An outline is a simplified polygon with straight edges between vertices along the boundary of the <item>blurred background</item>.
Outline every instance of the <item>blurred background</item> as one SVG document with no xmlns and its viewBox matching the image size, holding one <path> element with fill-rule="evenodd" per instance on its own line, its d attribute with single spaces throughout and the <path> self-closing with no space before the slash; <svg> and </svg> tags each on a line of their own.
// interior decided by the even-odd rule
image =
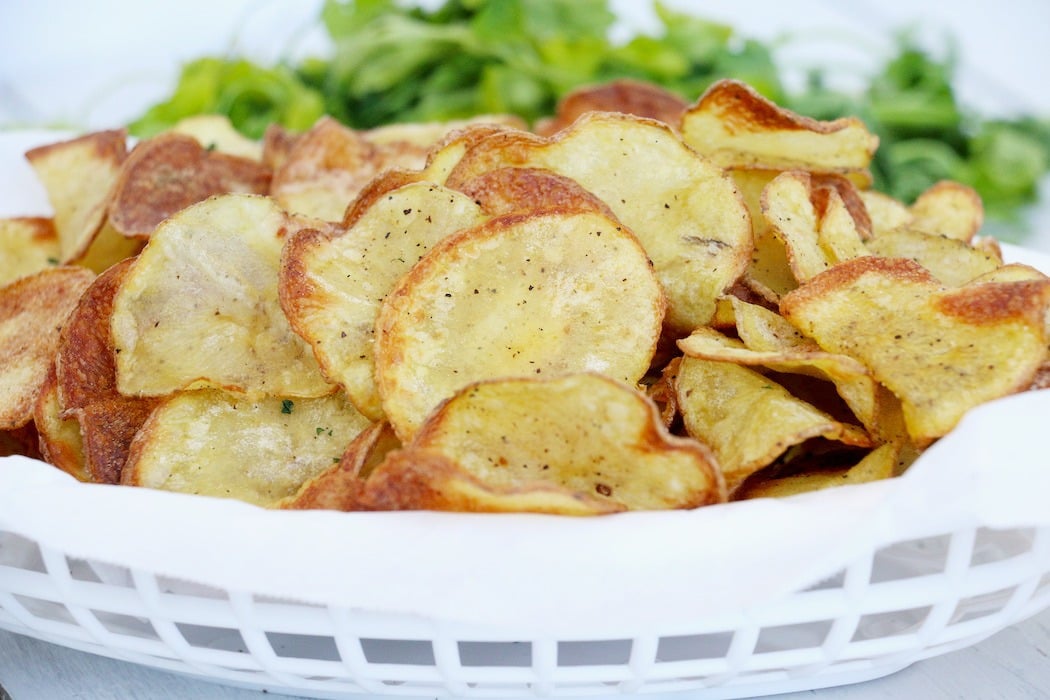
<svg viewBox="0 0 1050 700">
<path fill-rule="evenodd" d="M 332 56 L 333 39 L 320 20 L 323 0 L 190 0 L 143 2 L 131 0 L 0 2 L 0 129 L 53 126 L 78 131 L 123 125 L 138 119 L 149 106 L 170 97 L 184 63 L 205 56 L 246 57 L 262 65 L 297 64 L 312 56 Z M 946 3 L 928 0 L 797 0 L 793 2 L 751 0 L 664 0 L 662 6 L 726 25 L 733 30 L 734 41 L 754 40 L 773 57 L 786 91 L 803 91 L 814 70 L 820 70 L 822 85 L 847 92 L 863 91 L 899 50 L 903 31 L 936 62 L 951 64 L 954 99 L 962 111 L 987 119 L 1050 118 L 1050 93 L 1044 86 L 1050 63 L 1046 29 L 1050 24 L 1050 3 L 1045 0 L 1006 0 L 993 4 L 971 0 Z M 1023 207 L 1017 217 L 991 232 L 1050 250 L 1050 184 L 1045 176 L 1041 178 L 1039 205 Z M 663 29 L 652 3 L 636 0 L 610 0 L 606 3 L 618 16 L 610 34 L 618 40 Z M 997 140 L 996 148 L 1015 151 L 1000 172 L 1038 167 L 1040 160 L 1023 142 Z M 442 2 L 425 0 L 421 4 L 432 9 Z"/>
</svg>

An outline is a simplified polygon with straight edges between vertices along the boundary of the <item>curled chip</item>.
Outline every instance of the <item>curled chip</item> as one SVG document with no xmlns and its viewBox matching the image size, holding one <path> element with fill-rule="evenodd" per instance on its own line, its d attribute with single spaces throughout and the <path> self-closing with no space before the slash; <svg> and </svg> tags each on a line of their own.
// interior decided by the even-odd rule
<svg viewBox="0 0 1050 700">
<path fill-rule="evenodd" d="M 551 208 L 569 208 L 581 210 L 592 210 L 611 218 L 615 217 L 605 203 L 571 179 L 544 169 L 507 167 L 493 170 L 460 184 L 458 189 L 477 202 L 487 215 L 493 216 Z"/>
<path fill-rule="evenodd" d="M 61 417 L 75 420 L 80 430 L 84 470 L 91 481 L 102 483 L 118 483 L 133 438 L 156 404 L 157 398 L 126 396 L 117 391 L 116 361 L 110 329 L 114 295 L 134 262 L 130 258 L 107 269 L 85 290 L 62 330 L 55 356 L 57 401 Z"/>
<path fill-rule="evenodd" d="M 680 128 L 684 141 L 697 151 L 721 166 L 779 170 L 803 170 L 815 173 L 866 173 L 878 144 L 878 138 L 867 129 L 860 119 L 849 117 L 828 121 L 817 121 L 778 106 L 744 83 L 733 80 L 720 80 L 709 87 L 696 104 L 684 111 Z"/>
<path fill-rule="evenodd" d="M 278 267 L 288 217 L 268 197 L 228 193 L 188 207 L 160 225 L 125 277 L 114 298 L 111 325 L 117 361 L 118 389 L 123 395 L 160 396 L 185 388 L 218 387 L 255 396 L 319 396 L 335 390 L 323 377 L 307 344 L 293 332 L 278 300 Z"/>
<path fill-rule="evenodd" d="M 709 451 L 697 442 L 672 436 L 662 427 L 655 406 L 637 391 L 600 375 L 578 374 L 550 380 L 508 379 L 477 383 L 464 388 L 428 419 L 411 445 L 390 453 L 365 482 L 361 496 L 363 507 L 375 509 L 423 509 L 479 511 L 523 511 L 585 515 L 630 510 L 689 508 L 725 501 L 725 488 Z"/>
<path fill-rule="evenodd" d="M 749 479 L 736 495 L 737 500 L 760 498 L 780 498 L 845 485 L 865 483 L 894 477 L 902 449 L 899 445 L 887 443 L 876 448 L 866 455 L 855 465 L 845 468 L 814 468 L 788 476 L 778 477 L 766 477 L 760 473 Z"/>
<path fill-rule="evenodd" d="M 147 239 L 160 223 L 182 209 L 216 195 L 228 193 L 244 193 L 265 194 L 269 190 L 271 175 L 270 169 L 255 161 L 217 151 L 210 151 L 191 136 L 173 132 L 159 135 L 136 145 L 124 164 L 115 188 L 109 214 L 114 229 L 126 237 Z"/>
<path fill-rule="evenodd" d="M 856 419 L 868 430 L 874 429 L 878 416 L 878 393 L 875 380 L 863 364 L 849 356 L 825 352 L 818 349 L 803 349 L 791 346 L 762 350 L 747 347 L 709 328 L 699 328 L 688 337 L 677 342 L 686 356 L 703 359 L 735 363 L 744 366 L 764 368 L 775 372 L 800 375 L 831 382 Z"/>
<path fill-rule="evenodd" d="M 886 258 L 907 258 L 921 265 L 943 284 L 947 286 L 959 286 L 992 272 L 1003 264 L 1001 253 L 975 247 L 966 241 L 929 233 L 908 227 L 900 227 L 882 233 L 867 242 L 866 246 L 871 253 Z"/>
<path fill-rule="evenodd" d="M 41 459 L 73 476 L 80 481 L 91 481 L 91 475 L 87 470 L 82 437 L 78 421 L 74 418 L 64 418 L 61 411 L 53 365 L 38 396 L 37 402 L 34 408 L 33 423 L 36 429 Z"/>
<path fill-rule="evenodd" d="M 677 334 L 707 323 L 714 313 L 715 299 L 730 287 L 746 269 L 753 244 L 749 213 L 731 179 L 719 168 L 694 154 L 667 124 L 623 114 L 590 112 L 548 140 L 523 132 L 508 131 L 491 135 L 470 147 L 450 174 L 446 185 L 455 188 L 490 170 L 506 167 L 544 168 L 574 180 L 606 203 L 614 215 L 637 236 L 651 260 L 668 299 L 668 324 Z"/>
<path fill-rule="evenodd" d="M 376 380 L 384 412 L 402 440 L 409 440 L 432 409 L 468 383 L 503 376 L 543 377 L 585 371 L 599 372 L 633 385 L 647 373 L 661 330 L 665 304 L 662 290 L 638 241 L 618 222 L 589 211 L 548 210 L 529 215 L 516 214 L 492 219 L 441 240 L 402 280 L 382 304 L 376 324 Z"/>
<path fill-rule="evenodd" d="M 68 266 L 48 269 L 18 279 L 0 289 L 0 430 L 12 430 L 26 425 L 32 418 L 37 398 L 51 368 L 62 325 L 96 275 L 84 268 Z"/>
<path fill-rule="evenodd" d="M 977 192 L 970 187 L 954 181 L 939 181 L 920 194 L 910 208 L 910 213 L 912 217 L 911 226 L 919 230 L 967 242 L 971 241 L 983 224 L 984 216 L 983 204 Z"/>
<path fill-rule="evenodd" d="M 298 492 L 304 483 L 338 461 L 345 446 L 370 424 L 340 394 L 310 399 L 268 397 L 254 402 L 212 389 L 177 393 L 165 398 L 145 423 L 134 440 L 122 476 L 123 484 L 218 497 L 233 498 L 263 506 L 273 506 Z"/>
<path fill-rule="evenodd" d="M 107 225 L 107 213 L 113 197 L 113 190 L 127 156 L 126 133 L 122 130 L 109 130 L 90 133 L 74 139 L 38 147 L 27 152 L 26 157 L 45 189 L 54 214 L 54 223 L 59 243 L 58 260 L 63 263 L 77 263 L 99 272 L 110 264 L 133 252 L 137 246 L 132 242 L 122 239 Z M 105 251 L 94 250 L 101 246 Z"/>
<path fill-rule="evenodd" d="M 376 421 L 384 415 L 374 381 L 374 328 L 380 305 L 396 284 L 433 245 L 450 234 L 480 223 L 486 218 L 471 198 L 448 188 L 417 181 L 373 198 L 345 232 L 328 234 L 315 230 L 303 230 L 290 238 L 284 249 L 280 277 L 281 303 L 294 329 L 310 344 L 327 379 L 343 386 L 358 410 Z"/>
<path fill-rule="evenodd" d="M 570 125 L 584 113 L 595 111 L 614 112 L 654 119 L 672 126 L 677 127 L 688 104 L 676 94 L 652 83 L 630 79 L 619 79 L 604 83 L 581 87 L 569 92 L 559 100 L 554 117 L 540 120 L 534 130 L 542 135 L 550 135 Z"/>
<path fill-rule="evenodd" d="M 18 218 L 0 219 L 0 258 L 3 262 L 0 272 L 0 286 L 5 285 L 17 278 L 46 269 L 58 263 L 60 256 L 57 234 L 54 226 L 53 219 L 41 217 L 20 217 Z"/>
<path fill-rule="evenodd" d="M 1045 318 L 1050 296 L 1050 280 L 975 284 L 945 290 L 927 270 L 910 260 L 867 257 L 841 263 L 783 298 L 780 310 L 792 323 L 828 351 L 850 355 L 869 367 L 876 378 L 901 399 L 907 430 L 920 446 L 946 434 L 969 409 L 983 402 L 1021 390 L 1028 386 L 1046 354 Z"/>
<path fill-rule="evenodd" d="M 731 495 L 752 474 L 770 465 L 790 447 L 818 437 L 860 447 L 871 446 L 871 440 L 861 429 L 841 422 L 792 394 L 779 383 L 755 370 L 732 362 L 699 359 L 686 356 L 674 362 L 665 370 L 675 394 L 675 400 L 688 434 L 711 447 L 720 466 Z"/>
</svg>

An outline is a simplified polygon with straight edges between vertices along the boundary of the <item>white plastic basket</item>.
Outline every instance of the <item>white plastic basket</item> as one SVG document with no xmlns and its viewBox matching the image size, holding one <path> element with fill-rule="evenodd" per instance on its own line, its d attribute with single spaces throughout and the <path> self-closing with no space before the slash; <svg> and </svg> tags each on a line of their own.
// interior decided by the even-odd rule
<svg viewBox="0 0 1050 700">
<path fill-rule="evenodd" d="M 968 646 L 1050 605 L 1050 527 L 1003 529 L 963 527 L 923 537 L 891 543 L 868 552 L 832 577 L 761 606 L 596 639 L 583 629 L 573 636 L 544 636 L 511 628 L 450 622 L 413 615 L 376 613 L 333 605 L 309 604 L 183 582 L 148 571 L 75 558 L 11 532 L 0 532 L 0 627 L 68 647 L 232 685 L 321 698 L 361 694 L 497 697 L 580 695 L 692 690 L 704 698 L 748 697 L 857 682 L 893 673 L 918 660 Z"/>
</svg>

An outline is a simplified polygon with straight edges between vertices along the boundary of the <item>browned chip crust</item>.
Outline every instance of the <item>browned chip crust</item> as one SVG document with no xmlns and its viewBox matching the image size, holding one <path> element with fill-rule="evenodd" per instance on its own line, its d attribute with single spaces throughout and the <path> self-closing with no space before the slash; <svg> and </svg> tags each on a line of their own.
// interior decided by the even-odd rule
<svg viewBox="0 0 1050 700">
<path fill-rule="evenodd" d="M 568 93 L 560 100 L 554 117 L 538 122 L 534 131 L 543 135 L 549 135 L 569 125 L 585 112 L 596 111 L 617 112 L 655 119 L 677 128 L 683 112 L 689 104 L 678 95 L 660 86 L 647 82 L 625 78 L 611 81 L 606 83 L 578 88 Z"/>
<path fill-rule="evenodd" d="M 58 267 L 21 278 L 0 290 L 0 430 L 19 429 L 32 419 L 37 396 L 43 386 L 55 354 L 61 329 L 84 291 L 96 276 L 88 269 L 77 267 Z"/>
<path fill-rule="evenodd" d="M 109 212 L 112 225 L 122 235 L 133 238 L 148 238 L 159 223 L 182 209 L 215 195 L 226 193 L 244 193 L 265 194 L 270 190 L 271 170 L 263 164 L 244 158 L 206 149 L 192 136 L 174 133 L 166 133 L 138 144 L 127 158 L 116 186 Z"/>
<path fill-rule="evenodd" d="M 475 200 L 487 215 L 494 216 L 551 208 L 573 209 L 598 212 L 611 219 L 617 218 L 605 203 L 573 180 L 545 169 L 522 167 L 508 167 L 489 171 L 461 184 L 458 189 Z"/>
</svg>

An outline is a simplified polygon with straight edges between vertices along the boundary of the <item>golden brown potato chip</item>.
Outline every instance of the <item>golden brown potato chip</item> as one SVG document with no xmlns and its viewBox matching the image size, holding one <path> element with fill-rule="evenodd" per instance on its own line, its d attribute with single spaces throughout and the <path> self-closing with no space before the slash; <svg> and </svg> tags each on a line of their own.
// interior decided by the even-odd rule
<svg viewBox="0 0 1050 700">
<path fill-rule="evenodd" d="M 309 229 L 290 237 L 283 252 L 280 275 L 281 304 L 294 330 L 309 343 L 328 381 L 342 385 L 357 409 L 375 421 L 384 416 L 375 384 L 374 329 L 380 305 L 397 283 L 434 244 L 452 233 L 482 222 L 486 218 L 472 198 L 455 191 L 426 182 L 414 182 L 372 199 L 346 231 L 327 234 Z"/>
<path fill-rule="evenodd" d="M 74 418 L 79 431 L 84 468 L 91 481 L 102 483 L 118 483 L 133 438 L 156 404 L 156 398 L 125 396 L 117 391 L 116 363 L 110 327 L 114 296 L 134 261 L 129 259 L 110 268 L 97 277 L 85 291 L 61 332 L 55 359 L 58 407 L 62 418 Z"/>
<path fill-rule="evenodd" d="M 729 362 L 699 359 L 686 356 L 667 369 L 676 395 L 676 402 L 688 434 L 711 447 L 722 470 L 730 495 L 752 474 L 770 465 L 789 448 L 812 438 L 821 437 L 854 446 L 870 446 L 870 439 L 857 427 L 841 423 L 822 411 L 794 396 L 778 383 L 753 369 Z"/>
<path fill-rule="evenodd" d="M 169 131 L 193 137 L 206 151 L 215 151 L 262 163 L 263 144 L 247 137 L 236 130 L 227 116 L 219 114 L 201 114 L 180 119 Z"/>
<path fill-rule="evenodd" d="M 590 112 L 550 139 L 513 131 L 490 135 L 470 148 L 450 174 L 447 183 L 453 189 L 487 171 L 510 166 L 544 168 L 570 178 L 605 202 L 618 219 L 637 236 L 651 259 L 668 299 L 668 325 L 677 332 L 686 332 L 709 321 L 714 312 L 715 300 L 735 282 L 746 268 L 752 247 L 750 217 L 738 191 L 723 170 L 698 157 L 666 124 L 624 114 Z"/>
<path fill-rule="evenodd" d="M 864 204 L 872 225 L 872 236 L 878 236 L 885 232 L 909 225 L 913 222 L 913 215 L 908 206 L 887 194 L 874 190 L 863 190 L 858 193 Z"/>
<path fill-rule="evenodd" d="M 825 352 L 819 349 L 803 349 L 797 346 L 759 350 L 748 347 L 709 328 L 698 328 L 688 337 L 677 342 L 678 346 L 687 356 L 708 360 L 730 362 L 744 366 L 762 367 L 779 373 L 796 374 L 831 382 L 856 419 L 868 430 L 874 429 L 878 415 L 876 382 L 864 365 L 849 356 Z"/>
<path fill-rule="evenodd" d="M 548 208 L 566 208 L 595 211 L 611 219 L 615 217 L 607 205 L 573 180 L 544 169 L 508 167 L 492 170 L 461 184 L 457 189 L 475 201 L 489 217 Z"/>
<path fill-rule="evenodd" d="M 267 126 L 263 136 L 260 161 L 270 168 L 272 172 L 277 172 L 287 160 L 289 154 L 300 135 L 292 132 L 273 122 Z"/>
<path fill-rule="evenodd" d="M 973 239 L 983 223 L 984 213 L 981 198 L 973 188 L 954 181 L 939 181 L 920 194 L 910 208 L 912 219 L 909 226 L 925 232 L 967 242 Z"/>
<path fill-rule="evenodd" d="M 65 266 L 44 270 L 16 280 L 0 289 L 0 430 L 10 430 L 22 427 L 32 419 L 35 403 L 52 364 L 62 326 L 95 275 L 85 268 Z"/>
<path fill-rule="evenodd" d="M 57 265 L 60 259 L 59 245 L 56 231 L 52 219 L 43 217 L 20 217 L 0 220 L 0 287 L 18 278 Z"/>
<path fill-rule="evenodd" d="M 63 263 L 81 262 L 104 224 L 112 196 L 112 191 L 127 155 L 125 130 L 109 130 L 91 133 L 73 139 L 32 149 L 25 155 L 45 189 L 54 214 L 54 223 L 58 236 L 60 253 L 59 260 Z"/>
<path fill-rule="evenodd" d="M 87 469 L 79 423 L 75 418 L 63 418 L 59 400 L 53 364 L 39 394 L 34 410 L 33 423 L 38 434 L 39 453 L 41 458 L 50 464 L 70 474 L 80 481 L 91 481 L 91 475 Z"/>
<path fill-rule="evenodd" d="M 812 337 L 827 351 L 853 356 L 871 369 L 876 378 L 900 398 L 909 433 L 921 446 L 949 432 L 967 410 L 983 402 L 1026 388 L 1046 354 L 1045 316 L 1050 297 L 1050 280 L 979 284 L 946 290 L 925 269 L 909 260 L 869 257 L 843 262 L 783 298 L 780 311 L 807 336 Z"/>
<path fill-rule="evenodd" d="M 582 373 L 550 380 L 506 379 L 473 384 L 456 394 L 427 421 L 411 445 L 392 453 L 370 474 L 361 497 L 368 508 L 486 511 L 524 511 L 584 515 L 629 510 L 689 508 L 725 501 L 725 488 L 709 451 L 697 442 L 671 436 L 661 425 L 655 406 L 638 391 L 602 376 Z"/>
<path fill-rule="evenodd" d="M 684 141 L 698 152 L 724 167 L 738 167 L 781 170 L 803 170 L 815 173 L 846 173 L 867 171 L 879 139 L 867 129 L 860 119 L 849 117 L 828 121 L 819 121 L 794 113 L 775 104 L 744 83 L 733 80 L 720 80 L 712 85 L 700 98 L 697 103 L 685 111 L 680 126 Z"/>
<path fill-rule="evenodd" d="M 265 194 L 269 190 L 271 175 L 269 168 L 255 161 L 207 149 L 191 136 L 177 133 L 165 133 L 137 144 L 125 162 L 115 187 L 109 214 L 113 228 L 125 237 L 147 239 L 160 223 L 182 209 L 216 195 L 227 193 L 246 193 Z"/>
<path fill-rule="evenodd" d="M 593 111 L 616 112 L 654 119 L 677 128 L 688 103 L 676 94 L 660 86 L 647 82 L 630 79 L 618 79 L 606 83 L 584 86 L 571 91 L 559 100 L 554 117 L 540 120 L 534 129 L 537 133 L 548 136 L 568 126 L 584 113 Z"/>
<path fill-rule="evenodd" d="M 844 485 L 865 483 L 893 477 L 900 451 L 900 446 L 892 444 L 885 444 L 876 448 L 855 465 L 848 468 L 826 469 L 816 469 L 780 478 L 761 478 L 761 473 L 747 483 L 734 495 L 738 500 L 760 498 L 781 498 Z"/>
<path fill-rule="evenodd" d="M 370 424 L 339 393 L 320 398 L 294 399 L 271 397 L 253 401 L 214 390 L 180 392 L 166 398 L 150 416 L 134 440 L 122 477 L 123 484 L 225 498 L 234 498 L 262 506 L 273 506 L 298 492 L 304 483 L 338 461 L 345 446 Z"/>
<path fill-rule="evenodd" d="M 184 209 L 160 225 L 123 280 L 113 302 L 111 327 L 117 360 L 118 389 L 123 395 L 160 396 L 182 389 L 210 386 L 257 396 L 319 396 L 335 390 L 322 376 L 308 345 L 292 331 L 278 299 L 278 271 L 285 230 L 290 221 L 270 198 L 245 194 L 225 194 Z"/>
<path fill-rule="evenodd" d="M 748 349 L 761 352 L 766 351 L 799 350 L 803 351 L 818 350 L 819 346 L 815 342 L 801 334 L 792 324 L 777 313 L 762 306 L 744 301 L 735 297 L 727 298 L 733 310 L 733 328 L 742 342 Z"/>
<path fill-rule="evenodd" d="M 665 305 L 663 292 L 638 241 L 619 223 L 593 212 L 548 210 L 530 215 L 516 214 L 497 218 L 445 238 L 432 248 L 383 302 L 376 324 L 376 381 L 384 411 L 400 437 L 407 442 L 432 409 L 467 383 L 503 376 L 547 376 L 586 371 L 599 372 L 632 385 L 646 374 L 660 334 Z"/>
<path fill-rule="evenodd" d="M 975 248 L 966 241 L 929 233 L 907 227 L 902 227 L 879 234 L 865 244 L 874 255 L 890 258 L 906 258 L 917 263 L 932 273 L 934 277 L 946 286 L 959 286 L 993 271 L 1002 265 L 1002 257 L 992 252 Z"/>
<path fill-rule="evenodd" d="M 338 462 L 303 484 L 295 495 L 286 498 L 277 503 L 278 508 L 299 510 L 310 509 L 320 509 L 350 511 L 363 509 L 361 494 L 365 480 L 390 452 L 400 448 L 402 444 L 388 423 L 380 422 L 367 427 L 350 444 Z"/>
</svg>

